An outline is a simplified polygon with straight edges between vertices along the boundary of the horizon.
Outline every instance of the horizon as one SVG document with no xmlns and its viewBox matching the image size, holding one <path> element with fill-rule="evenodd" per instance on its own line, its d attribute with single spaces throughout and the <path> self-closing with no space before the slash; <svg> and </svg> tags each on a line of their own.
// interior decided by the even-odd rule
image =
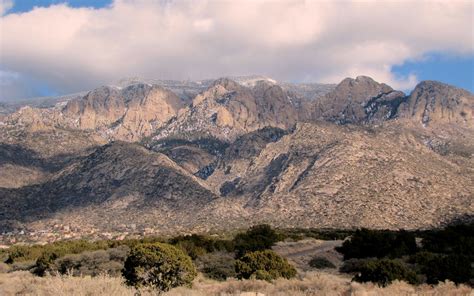
<svg viewBox="0 0 474 296">
<path fill-rule="evenodd" d="M 404 3 L 346 1 L 342 2 L 279 2 L 245 1 L 237 3 L 214 1 L 190 2 L 182 1 L 68 0 L 0 0 L 0 102 L 11 102 L 40 97 L 55 97 L 88 90 L 128 77 L 148 77 L 160 80 L 205 80 L 212 77 L 244 76 L 248 73 L 261 73 L 278 81 L 294 83 L 325 83 L 336 84 L 346 77 L 367 76 L 408 94 L 422 80 L 436 80 L 474 93 L 474 45 L 472 38 L 472 24 L 474 20 L 474 3 L 469 1 L 451 2 L 447 1 Z M 394 26 L 391 15 L 404 15 L 404 22 Z"/>
<path fill-rule="evenodd" d="M 23 103 L 29 103 L 35 100 L 52 99 L 78 94 L 87 93 L 93 90 L 104 86 L 111 87 L 116 87 L 123 88 L 123 86 L 118 86 L 117 84 L 125 80 L 137 80 L 137 83 L 142 83 L 147 84 L 149 80 L 160 81 L 168 81 L 191 82 L 196 82 L 213 81 L 225 78 L 232 80 L 236 80 L 236 78 L 249 78 L 256 77 L 270 79 L 276 81 L 276 83 L 288 83 L 297 85 L 300 84 L 311 84 L 332 85 L 336 86 L 344 80 L 349 78 L 351 79 L 355 79 L 360 76 L 368 77 L 379 83 L 386 83 L 382 81 L 378 81 L 367 75 L 358 75 L 354 77 L 347 77 L 338 82 L 334 83 L 306 82 L 299 82 L 279 81 L 265 75 L 253 74 L 245 75 L 236 76 L 228 75 L 212 78 L 206 78 L 197 80 L 187 79 L 178 80 L 170 79 L 159 79 L 140 77 L 135 76 L 125 77 L 113 82 L 97 85 L 89 89 L 86 89 L 72 93 L 56 94 L 24 98 L 13 100 L 3 100 L 0 97 L 0 103 L 8 104 Z M 408 96 L 420 83 L 428 81 L 433 81 L 445 84 L 468 91 L 472 94 L 473 92 L 467 89 L 441 81 L 428 79 L 419 81 L 417 83 L 414 87 L 408 90 L 399 90 L 394 88 L 394 90 L 402 91 Z M 135 84 L 134 82 L 129 85 Z"/>
</svg>

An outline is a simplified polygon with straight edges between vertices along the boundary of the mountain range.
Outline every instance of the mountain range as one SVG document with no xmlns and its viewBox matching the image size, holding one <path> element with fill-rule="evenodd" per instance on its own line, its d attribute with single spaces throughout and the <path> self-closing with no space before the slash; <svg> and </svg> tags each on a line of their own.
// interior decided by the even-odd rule
<svg viewBox="0 0 474 296">
<path fill-rule="evenodd" d="M 423 81 L 408 95 L 369 77 L 346 78 L 337 85 L 284 83 L 262 76 L 251 76 L 199 81 L 146 80 L 133 78 L 74 95 L 48 99 L 48 104 L 4 105 L 0 115 L 0 232 L 51 229 L 58 224 L 74 225 L 81 234 L 91 230 L 132 232 L 137 229 L 154 228 L 158 233 L 205 232 L 245 227 L 256 223 L 267 223 L 281 227 L 369 228 L 413 229 L 434 227 L 460 219 L 472 219 L 474 212 L 474 97 L 470 92 L 436 81 Z"/>
</svg>

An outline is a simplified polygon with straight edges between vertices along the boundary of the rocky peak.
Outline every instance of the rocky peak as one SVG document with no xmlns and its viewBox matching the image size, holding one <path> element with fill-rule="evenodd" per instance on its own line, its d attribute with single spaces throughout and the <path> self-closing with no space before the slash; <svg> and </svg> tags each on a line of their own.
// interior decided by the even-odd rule
<svg viewBox="0 0 474 296">
<path fill-rule="evenodd" d="M 210 104 L 218 103 L 219 104 L 226 103 L 232 93 L 243 92 L 248 89 L 240 85 L 236 82 L 228 78 L 221 78 L 214 81 L 207 89 L 196 96 L 193 100 L 192 106 L 196 106 L 200 104 L 206 100 L 211 100 Z"/>
<path fill-rule="evenodd" d="M 269 92 L 272 94 L 277 94 L 279 95 L 287 93 L 282 89 L 282 87 L 276 84 L 269 81 L 263 80 L 261 80 L 256 82 L 254 86 L 252 87 L 252 91 L 257 95 L 265 96 L 265 93 Z"/>
<path fill-rule="evenodd" d="M 90 92 L 85 96 L 81 98 L 69 101 L 63 111 L 70 124 L 75 128 L 91 130 L 97 130 L 107 138 L 134 141 L 149 135 L 176 114 L 184 105 L 182 101 L 173 93 L 157 85 L 153 85 L 142 83 L 136 83 L 128 86 L 122 89 L 116 87 L 104 86 L 96 89 Z"/>
<path fill-rule="evenodd" d="M 185 109 L 169 124 L 156 135 L 155 140 L 178 135 L 193 139 L 203 134 L 212 136 L 225 141 L 232 140 L 245 133 L 269 126 L 286 129 L 295 124 L 298 119 L 298 114 L 287 94 L 281 87 L 271 82 L 259 81 L 251 88 L 243 86 L 228 78 L 223 78 L 217 80 L 205 91 L 196 96 L 192 105 Z"/>
<path fill-rule="evenodd" d="M 381 94 L 392 92 L 393 90 L 391 87 L 383 83 L 379 83 L 375 81 L 371 78 L 366 76 L 359 76 L 355 79 L 349 78 L 344 79 L 341 83 L 337 85 L 335 90 L 328 95 L 335 99 L 346 99 L 357 102 L 366 102 L 372 98 Z"/>
<path fill-rule="evenodd" d="M 468 126 L 473 128 L 474 104 L 474 96 L 468 91 L 436 81 L 423 81 L 418 84 L 412 92 L 405 103 L 401 105 L 400 117 L 409 118 L 422 123 L 424 126 L 435 123 L 456 123 Z"/>
<path fill-rule="evenodd" d="M 335 89 L 327 94 L 315 103 L 313 118 L 320 119 L 341 124 L 351 123 L 354 124 L 378 122 L 394 117 L 396 115 L 398 107 L 406 95 L 402 92 L 393 90 L 391 87 L 383 83 L 378 83 L 371 78 L 366 76 L 359 76 L 355 79 L 347 78 L 337 85 Z"/>
<path fill-rule="evenodd" d="M 240 84 L 233 80 L 229 78 L 227 78 L 223 77 L 225 78 L 220 78 L 215 80 L 211 85 L 210 88 L 217 86 L 221 86 L 227 90 L 230 91 L 236 91 L 242 89 L 242 87 Z"/>
</svg>

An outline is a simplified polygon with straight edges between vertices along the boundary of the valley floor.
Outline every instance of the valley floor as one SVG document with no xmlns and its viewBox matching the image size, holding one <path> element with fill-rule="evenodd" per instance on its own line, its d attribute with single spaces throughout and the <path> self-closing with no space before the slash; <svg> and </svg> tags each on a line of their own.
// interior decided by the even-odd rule
<svg viewBox="0 0 474 296">
<path fill-rule="evenodd" d="M 201 276 L 194 281 L 192 288 L 176 288 L 165 294 L 172 296 L 192 296 L 217 295 L 228 296 L 239 295 L 243 296 L 284 295 L 304 296 L 302 295 L 350 295 L 357 296 L 380 295 L 437 295 L 441 296 L 458 295 L 474 295 L 473 289 L 463 285 L 457 286 L 450 282 L 442 283 L 434 287 L 427 285 L 413 286 L 403 282 L 396 281 L 385 288 L 381 288 L 373 284 L 363 284 L 351 282 L 349 277 L 321 272 L 310 272 L 300 275 L 299 279 L 286 280 L 280 279 L 270 283 L 258 280 L 237 280 L 233 279 L 221 282 L 206 279 Z M 124 285 L 121 278 L 116 278 L 105 276 L 93 277 L 74 277 L 64 276 L 36 277 L 25 271 L 4 274 L 0 274 L 0 295 L 8 296 L 13 295 L 110 295 L 118 296 L 125 295 L 136 295 L 137 291 Z M 141 291 L 141 295 L 157 295 L 152 291 Z"/>
</svg>

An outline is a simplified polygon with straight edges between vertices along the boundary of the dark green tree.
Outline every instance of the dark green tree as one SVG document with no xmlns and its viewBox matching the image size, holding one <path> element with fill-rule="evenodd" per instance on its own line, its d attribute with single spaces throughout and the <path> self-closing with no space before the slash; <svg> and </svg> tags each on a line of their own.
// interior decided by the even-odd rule
<svg viewBox="0 0 474 296">
<path fill-rule="evenodd" d="M 261 225 L 257 225 L 252 227 L 244 233 L 240 233 L 235 236 L 234 241 L 234 245 L 236 253 L 236 257 L 238 258 L 242 257 L 245 253 L 270 249 L 276 242 L 280 240 L 280 237 L 277 232 L 268 225 L 263 224 Z"/>
<path fill-rule="evenodd" d="M 396 258 L 406 255 L 414 254 L 417 250 L 417 248 L 414 234 L 402 230 L 400 231 L 379 230 L 359 229 L 349 239 L 345 241 L 341 247 L 336 248 L 336 250 L 344 255 L 344 260 L 355 258 L 365 258 L 374 257 L 381 258 L 385 257 Z"/>
<path fill-rule="evenodd" d="M 412 284 L 415 284 L 419 283 L 416 273 L 408 268 L 402 261 L 390 259 L 379 259 L 377 260 L 369 260 L 364 263 L 359 269 L 359 274 L 355 276 L 353 280 L 360 282 L 372 282 L 376 283 L 381 286 L 385 286 L 389 285 L 392 281 L 397 280 L 402 280 Z"/>
<path fill-rule="evenodd" d="M 270 250 L 265 250 L 263 251 L 257 251 L 248 253 L 238 260 L 237 260 L 235 265 L 237 277 L 247 279 L 253 277 L 257 279 L 270 281 L 282 277 L 289 279 L 297 275 L 296 269 L 284 258 Z"/>
<path fill-rule="evenodd" d="M 130 253 L 125 262 L 122 273 L 128 285 L 139 287 L 147 286 L 156 288 L 161 291 L 167 291 L 172 288 L 184 285 L 190 285 L 197 273 L 190 257 L 185 254 L 179 249 L 171 245 L 163 243 L 153 243 L 149 244 L 140 244 L 135 246 L 131 249 Z"/>
</svg>

